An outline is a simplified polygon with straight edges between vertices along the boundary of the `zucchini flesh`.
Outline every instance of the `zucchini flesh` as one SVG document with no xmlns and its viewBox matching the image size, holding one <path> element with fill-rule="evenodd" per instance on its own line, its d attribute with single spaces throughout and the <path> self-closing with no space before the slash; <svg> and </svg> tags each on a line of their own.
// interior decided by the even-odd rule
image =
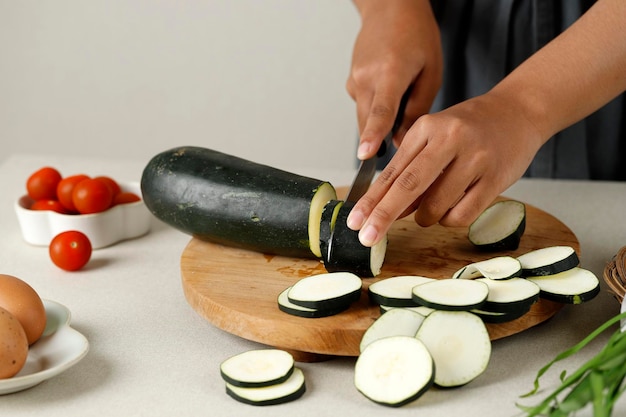
<svg viewBox="0 0 626 417">
<path fill-rule="evenodd" d="M 479 317 L 469 312 L 461 311 L 443 311 L 439 310 L 432 313 L 425 319 L 417 333 L 416 338 L 422 341 L 431 353 L 435 363 L 436 370 L 434 383 L 442 387 L 454 387 L 466 384 L 478 377 L 487 368 L 491 354 L 491 342 L 485 325 Z"/>
<path fill-rule="evenodd" d="M 412 290 L 414 286 L 435 280 L 432 278 L 417 276 L 394 276 L 371 284 L 368 289 L 369 298 L 373 303 L 390 307 L 412 307 L 417 305 L 412 298 Z"/>
<path fill-rule="evenodd" d="M 470 264 L 457 271 L 453 276 L 453 278 L 457 278 L 472 279 L 480 277 L 484 277 L 496 280 L 506 280 L 515 277 L 521 276 L 522 272 L 521 262 L 517 259 L 509 256 L 500 256 Z"/>
<path fill-rule="evenodd" d="M 379 339 L 392 336 L 415 336 L 425 317 L 418 313 L 409 309 L 399 308 L 395 308 L 382 315 L 373 322 L 366 330 L 361 340 L 359 348 L 361 353 L 370 344 Z"/>
<path fill-rule="evenodd" d="M 540 290 L 540 297 L 557 302 L 571 304 L 579 304 L 589 301 L 599 294 L 600 290 L 600 283 L 595 274 L 588 270 L 578 267 L 576 267 L 560 273 L 546 276 L 527 277 L 526 279 L 533 282 L 539 286 Z"/>
<path fill-rule="evenodd" d="M 336 205 L 337 213 L 333 215 L 334 219 L 334 225 L 331 225 L 331 234 L 326 251 L 322 253 L 322 258 L 327 271 L 332 272 L 347 271 L 362 277 L 373 277 L 379 274 L 383 265 L 387 247 L 387 238 L 386 236 L 378 243 L 372 247 L 367 247 L 361 244 L 358 237 L 358 232 L 351 229 L 347 226 L 347 218 L 349 213 L 354 206 L 354 202 L 343 202 L 343 204 Z M 332 202 L 328 204 L 336 204 Z"/>
<path fill-rule="evenodd" d="M 235 386 L 226 382 L 226 393 L 237 401 L 248 404 L 258 406 L 264 406 L 281 404 L 298 399 L 305 393 L 306 387 L 304 375 L 301 369 L 296 367 L 290 377 L 284 382 L 277 384 L 263 387 L 247 388 Z"/>
<path fill-rule="evenodd" d="M 292 303 L 304 307 L 323 310 L 340 308 L 350 304 L 360 298 L 362 283 L 361 279 L 353 273 L 347 272 L 336 272 L 315 275 L 303 278 L 297 281 L 289 290 L 287 294 L 288 300 Z"/>
<path fill-rule="evenodd" d="M 440 310 L 455 311 L 467 311 L 473 309 L 480 308 L 486 301 L 489 290 L 486 284 L 473 280 L 449 279 L 442 279 L 422 284 L 414 287 L 412 291 L 412 295 L 413 299 L 417 304 Z"/>
<path fill-rule="evenodd" d="M 272 254 L 310 258 L 320 258 L 319 231 L 322 208 L 329 200 L 336 199 L 335 189 L 327 182 L 298 175 L 209 149 L 197 147 L 179 147 L 161 153 L 152 158 L 143 170 L 141 184 L 143 200 L 153 215 L 172 227 L 201 239 L 236 247 Z"/>
<path fill-rule="evenodd" d="M 358 358 L 355 365 L 354 383 L 357 390 L 367 398 L 376 403 L 392 407 L 400 407 L 416 400 L 432 386 L 435 376 L 435 367 L 432 356 L 424 344 L 414 337 L 406 336 L 393 336 L 377 340 L 368 345 Z"/>
<path fill-rule="evenodd" d="M 292 287 L 288 287 L 279 294 L 277 301 L 279 310 L 292 315 L 305 318 L 318 318 L 332 316 L 340 313 L 348 309 L 351 303 L 352 302 L 347 302 L 343 305 L 332 308 L 321 309 L 304 307 L 300 306 L 289 301 L 288 294 Z"/>
<path fill-rule="evenodd" d="M 525 279 L 516 277 L 508 280 L 499 281 L 486 278 L 480 278 L 476 280 L 486 284 L 489 290 L 486 302 L 481 309 L 492 312 L 510 313 L 527 312 L 533 304 L 539 300 L 540 292 L 539 286 L 533 282 Z"/>
<path fill-rule="evenodd" d="M 293 372 L 295 363 L 292 355 L 285 351 L 277 349 L 261 349 L 247 351 L 231 357 L 224 361 L 220 366 L 220 373 L 224 381 L 234 386 L 249 388 L 261 387 L 278 384 L 287 380 Z"/>
<path fill-rule="evenodd" d="M 540 276 L 551 275 L 566 271 L 579 265 L 579 258 L 574 248 L 567 246 L 553 246 L 539 249 L 522 254 L 517 258 L 521 264 L 524 276 Z"/>
<path fill-rule="evenodd" d="M 526 214 L 525 205 L 520 202 L 512 200 L 504 200 L 496 203 L 489 207 L 469 226 L 468 237 L 471 243 L 480 250 L 487 251 L 513 250 L 517 249 L 522 236 L 525 230 L 526 222 Z"/>
</svg>

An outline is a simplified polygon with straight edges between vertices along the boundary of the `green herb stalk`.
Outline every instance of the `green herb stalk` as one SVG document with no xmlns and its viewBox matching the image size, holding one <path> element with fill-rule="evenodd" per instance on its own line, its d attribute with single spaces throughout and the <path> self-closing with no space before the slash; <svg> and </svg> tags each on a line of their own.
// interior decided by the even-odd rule
<svg viewBox="0 0 626 417">
<path fill-rule="evenodd" d="M 624 381 L 626 374 L 626 333 L 618 329 L 610 338 L 601 351 L 569 376 L 564 370 L 560 375 L 561 385 L 550 394 L 540 403 L 534 406 L 516 405 L 524 411 L 526 417 L 540 416 L 553 417 L 565 417 L 591 404 L 595 417 L 610 417 L 616 402 L 626 388 Z M 575 346 L 559 354 L 539 371 L 534 381 L 534 386 L 532 390 L 520 397 L 525 398 L 536 394 L 539 388 L 539 380 L 552 365 L 578 352 L 599 335 L 626 317 L 626 311 L 608 320 Z"/>
</svg>

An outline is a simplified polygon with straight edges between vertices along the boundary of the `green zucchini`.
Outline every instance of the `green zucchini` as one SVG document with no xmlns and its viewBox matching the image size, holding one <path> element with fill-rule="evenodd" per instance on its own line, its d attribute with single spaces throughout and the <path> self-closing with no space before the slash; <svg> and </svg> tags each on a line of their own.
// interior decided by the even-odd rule
<svg viewBox="0 0 626 417">
<path fill-rule="evenodd" d="M 141 181 L 141 188 L 145 204 L 156 217 L 172 227 L 201 239 L 232 246 L 270 254 L 309 258 L 321 258 L 319 231 L 322 211 L 327 202 L 336 198 L 336 191 L 330 183 L 284 171 L 206 148 L 188 146 L 171 149 L 154 156 L 143 170 Z"/>
</svg>

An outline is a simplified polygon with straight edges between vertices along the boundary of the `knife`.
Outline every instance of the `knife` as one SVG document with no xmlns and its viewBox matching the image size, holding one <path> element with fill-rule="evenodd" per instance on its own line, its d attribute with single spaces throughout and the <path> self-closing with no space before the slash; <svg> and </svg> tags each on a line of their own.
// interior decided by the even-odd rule
<svg viewBox="0 0 626 417">
<path fill-rule="evenodd" d="M 386 136 L 381 144 L 377 154 L 370 158 L 360 162 L 359 168 L 345 200 L 356 203 L 366 192 L 370 186 L 376 171 L 377 164 L 377 160 L 385 155 L 392 145 L 392 138 L 401 123 L 409 93 L 408 91 L 402 98 L 394 124 L 391 130 Z"/>
</svg>

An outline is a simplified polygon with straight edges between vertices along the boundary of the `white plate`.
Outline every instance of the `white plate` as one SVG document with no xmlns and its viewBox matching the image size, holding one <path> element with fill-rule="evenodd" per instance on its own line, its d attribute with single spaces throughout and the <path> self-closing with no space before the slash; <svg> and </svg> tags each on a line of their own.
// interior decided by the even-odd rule
<svg viewBox="0 0 626 417">
<path fill-rule="evenodd" d="M 34 202 L 25 194 L 13 204 L 24 240 L 30 244 L 38 246 L 48 246 L 53 237 L 64 231 L 71 230 L 78 230 L 87 235 L 90 240 L 93 249 L 103 248 L 124 240 L 138 237 L 148 233 L 152 216 L 144 204 L 143 200 L 115 206 L 101 213 L 87 214 L 63 214 L 48 210 L 31 210 L 27 208 Z M 129 191 L 141 196 L 140 184 L 136 183 L 119 183 L 123 191 Z"/>
<path fill-rule="evenodd" d="M 12 378 L 0 379 L 0 395 L 18 392 L 32 387 L 63 372 L 81 360 L 87 353 L 89 349 L 89 344 L 87 340 L 81 333 L 70 327 L 71 312 L 61 304 L 48 300 L 43 300 L 46 312 L 47 321 L 45 330 L 41 338 L 30 347 L 26 363 L 20 372 Z"/>
</svg>

